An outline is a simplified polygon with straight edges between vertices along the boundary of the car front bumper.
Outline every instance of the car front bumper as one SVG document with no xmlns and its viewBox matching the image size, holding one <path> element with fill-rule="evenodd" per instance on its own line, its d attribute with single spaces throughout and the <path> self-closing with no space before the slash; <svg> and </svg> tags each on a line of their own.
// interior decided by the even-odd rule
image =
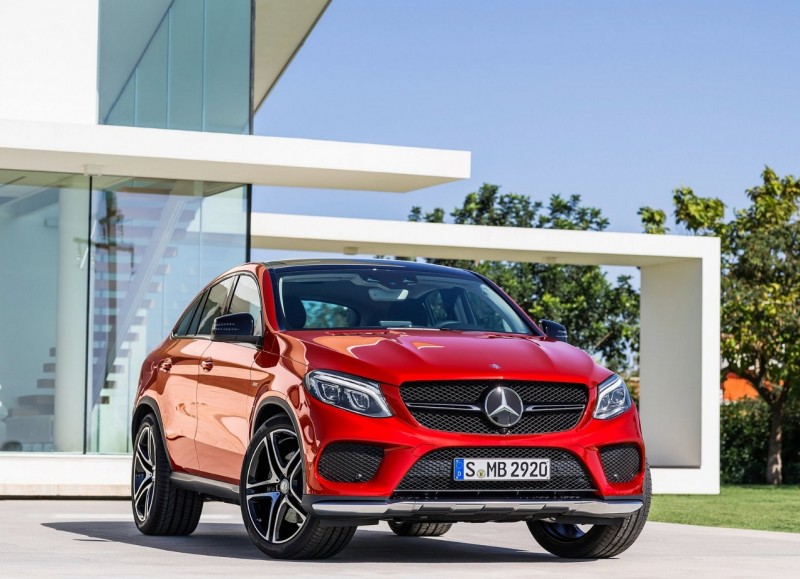
<svg viewBox="0 0 800 579">
<path fill-rule="evenodd" d="M 440 485 L 433 487 L 426 484 L 421 487 L 401 488 L 402 481 L 416 464 L 445 449 L 482 449 L 490 456 L 494 448 L 514 448 L 562 451 L 579 463 L 588 480 L 581 486 L 569 485 L 548 490 L 558 491 L 564 498 L 617 500 L 634 499 L 642 494 L 643 469 L 630 481 L 618 483 L 607 480 L 599 452 L 604 447 L 624 444 L 635 445 L 644 456 L 638 417 L 634 408 L 611 420 L 597 420 L 586 414 L 577 427 L 571 430 L 531 435 L 502 435 L 468 434 L 429 429 L 418 425 L 396 400 L 392 406 L 398 411 L 393 417 L 378 419 L 357 415 L 305 396 L 298 410 L 300 431 L 303 435 L 307 465 L 307 494 L 335 498 L 357 497 L 362 500 L 412 500 L 412 498 L 394 496 L 397 490 L 422 493 L 446 489 Z M 363 481 L 335 482 L 319 474 L 318 463 L 327 446 L 337 442 L 356 443 L 377 446 L 383 449 L 383 458 L 375 475 Z M 451 467 L 440 463 L 432 466 L 442 478 L 452 478 Z M 497 484 L 498 489 L 486 488 L 481 490 L 525 491 L 524 487 L 511 489 Z M 573 497 L 575 491 L 591 493 L 591 497 Z M 515 496 L 513 500 L 524 500 L 524 496 Z M 437 501 L 451 498 L 437 497 Z"/>
</svg>

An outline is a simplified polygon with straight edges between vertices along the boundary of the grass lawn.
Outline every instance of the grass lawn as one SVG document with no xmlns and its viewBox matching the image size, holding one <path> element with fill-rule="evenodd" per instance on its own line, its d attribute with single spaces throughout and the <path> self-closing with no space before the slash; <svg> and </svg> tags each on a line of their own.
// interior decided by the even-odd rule
<svg viewBox="0 0 800 579">
<path fill-rule="evenodd" d="M 648 519 L 652 521 L 707 526 L 800 533 L 800 485 L 787 485 L 776 487 L 761 485 L 722 486 L 720 495 L 654 495 Z"/>
</svg>

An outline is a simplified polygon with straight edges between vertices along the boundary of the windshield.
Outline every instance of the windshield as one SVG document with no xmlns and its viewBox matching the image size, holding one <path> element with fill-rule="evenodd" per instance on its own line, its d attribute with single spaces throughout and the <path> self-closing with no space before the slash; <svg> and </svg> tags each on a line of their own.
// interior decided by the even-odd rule
<svg viewBox="0 0 800 579">
<path fill-rule="evenodd" d="M 283 317 L 283 326 L 288 330 L 407 328 L 532 334 L 531 328 L 499 294 L 475 275 L 411 270 L 403 268 L 339 266 L 322 266 L 318 269 L 305 267 L 273 270 L 278 315 Z"/>
</svg>

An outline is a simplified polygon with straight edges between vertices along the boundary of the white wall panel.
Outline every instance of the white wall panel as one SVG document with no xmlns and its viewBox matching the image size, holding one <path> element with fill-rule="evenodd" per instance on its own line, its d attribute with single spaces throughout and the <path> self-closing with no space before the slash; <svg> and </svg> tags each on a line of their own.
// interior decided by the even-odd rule
<svg viewBox="0 0 800 579">
<path fill-rule="evenodd" d="M 0 102 L 0 118 L 90 124 L 96 123 L 96 98 L 98 14 L 98 0 L 1 0 L 0 5 Z"/>
</svg>

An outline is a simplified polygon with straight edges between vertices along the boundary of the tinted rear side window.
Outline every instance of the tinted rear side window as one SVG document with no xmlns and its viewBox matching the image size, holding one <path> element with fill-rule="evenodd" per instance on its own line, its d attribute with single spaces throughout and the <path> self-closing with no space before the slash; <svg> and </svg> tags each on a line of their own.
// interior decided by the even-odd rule
<svg viewBox="0 0 800 579">
<path fill-rule="evenodd" d="M 191 323 L 198 308 L 205 296 L 205 292 L 197 296 L 193 302 L 178 322 L 173 332 L 177 336 L 182 336 L 191 335 L 190 328 Z"/>
<path fill-rule="evenodd" d="M 199 317 L 199 322 L 197 332 L 198 335 L 210 335 L 212 326 L 215 319 L 224 313 L 224 309 L 227 301 L 228 294 L 236 278 L 234 277 L 229 277 L 210 288 L 207 292 L 208 296 L 203 306 L 202 311 Z"/>
<path fill-rule="evenodd" d="M 252 315 L 255 322 L 255 335 L 262 335 L 262 329 L 261 298 L 258 286 L 255 280 L 248 275 L 241 275 L 235 289 L 229 308 L 229 313 L 248 313 Z"/>
</svg>

